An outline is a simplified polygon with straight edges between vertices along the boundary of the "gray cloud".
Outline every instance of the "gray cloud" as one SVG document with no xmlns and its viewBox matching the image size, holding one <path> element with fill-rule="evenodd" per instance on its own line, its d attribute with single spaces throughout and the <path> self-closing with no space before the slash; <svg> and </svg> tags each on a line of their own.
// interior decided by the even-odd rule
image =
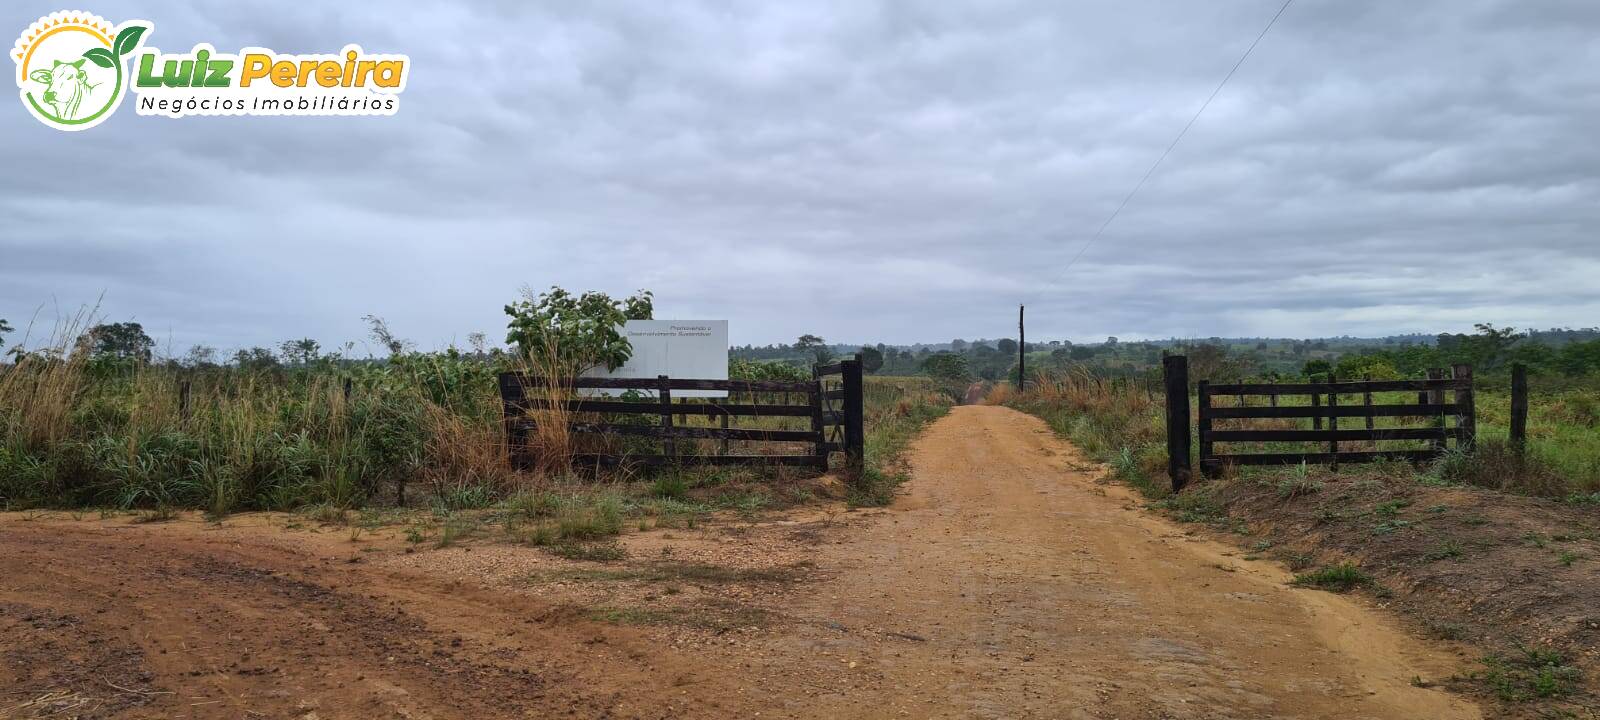
<svg viewBox="0 0 1600 720">
<path fill-rule="evenodd" d="M 363 336 L 360 315 L 376 312 L 426 347 L 503 327 L 498 309 L 524 286 L 656 291 L 663 316 L 730 318 L 734 342 L 777 342 L 811 331 L 838 340 L 901 342 L 1009 334 L 1017 302 L 1029 303 L 1030 337 L 1365 334 L 1466 328 L 1476 320 L 1523 326 L 1600 325 L 1599 148 L 1592 129 L 1600 108 L 1600 8 L 1588 1 L 1297 2 L 1122 216 L 1064 273 L 1064 266 L 1166 146 L 1278 5 L 1276 0 L 1081 4 L 1046 2 L 577 3 L 389 3 L 374 8 L 156 0 L 101 3 L 98 14 L 154 20 L 151 45 L 175 51 L 205 40 L 225 49 L 256 44 L 287 52 L 332 51 L 347 42 L 413 57 L 413 76 L 395 118 L 152 118 L 124 109 L 93 131 L 66 135 L 40 126 L 15 105 L 0 120 L 0 264 L 0 316 L 16 321 L 104 297 L 109 316 L 137 318 L 180 349 L 193 341 L 234 347 L 309 335 L 329 345 Z M 0 11 L 0 27 L 18 29 L 57 6 L 26 0 Z"/>
</svg>

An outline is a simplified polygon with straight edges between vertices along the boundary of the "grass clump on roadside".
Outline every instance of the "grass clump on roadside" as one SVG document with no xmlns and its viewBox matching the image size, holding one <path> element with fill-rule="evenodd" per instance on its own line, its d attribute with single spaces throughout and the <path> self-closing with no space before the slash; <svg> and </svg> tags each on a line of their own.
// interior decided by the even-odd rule
<svg viewBox="0 0 1600 720">
<path fill-rule="evenodd" d="M 1352 563 L 1345 562 L 1304 573 L 1296 574 L 1290 583 L 1296 586 L 1313 588 L 1343 593 L 1359 587 L 1376 587 L 1376 579 Z"/>
<path fill-rule="evenodd" d="M 1277 482 L 1277 493 L 1279 497 L 1288 500 L 1320 492 L 1324 486 L 1323 481 L 1310 473 L 1308 466 L 1304 462 L 1289 468 Z"/>
<path fill-rule="evenodd" d="M 1518 645 L 1512 653 L 1492 653 L 1481 660 L 1484 670 L 1472 676 L 1489 687 L 1500 700 L 1511 702 L 1525 702 L 1537 699 L 1557 698 L 1572 692 L 1581 684 L 1583 677 L 1581 670 L 1571 664 L 1569 659 L 1557 650 L 1531 647 Z"/>
</svg>

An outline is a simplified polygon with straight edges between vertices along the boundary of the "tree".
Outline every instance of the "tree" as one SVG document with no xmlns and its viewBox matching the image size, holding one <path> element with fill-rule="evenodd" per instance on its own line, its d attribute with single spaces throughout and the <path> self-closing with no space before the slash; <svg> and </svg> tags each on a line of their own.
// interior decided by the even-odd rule
<svg viewBox="0 0 1600 720">
<path fill-rule="evenodd" d="M 861 354 L 862 368 L 864 372 L 870 374 L 875 373 L 883 367 L 884 363 L 884 355 L 882 351 L 873 347 L 862 347 Z"/>
<path fill-rule="evenodd" d="M 958 338 L 951 341 L 951 349 L 957 352 L 960 352 L 966 349 L 968 345 L 967 341 Z"/>
<path fill-rule="evenodd" d="M 77 340 L 77 350 L 88 352 L 94 358 L 110 358 L 143 362 L 150 362 L 155 343 L 144 331 L 140 322 L 97 324 Z"/>
<path fill-rule="evenodd" d="M 1231 378 L 1238 365 L 1231 360 L 1226 346 L 1218 343 L 1203 343 L 1186 348 L 1191 379 L 1200 380 L 1226 380 Z"/>
<path fill-rule="evenodd" d="M 810 334 L 802 334 L 793 346 L 796 350 L 812 352 L 818 364 L 826 363 L 833 359 L 834 354 L 823 338 Z"/>
<path fill-rule="evenodd" d="M 1477 331 L 1475 335 L 1457 335 L 1441 334 L 1438 339 L 1438 346 L 1452 361 L 1470 364 L 1480 369 L 1490 369 L 1503 363 L 1514 344 L 1525 338 L 1526 334 L 1516 332 L 1514 328 L 1496 328 L 1491 324 L 1481 323 L 1474 326 Z"/>
<path fill-rule="evenodd" d="M 181 364 L 191 368 L 199 368 L 212 366 L 216 364 L 217 352 L 214 348 L 203 345 L 195 345 L 190 348 Z"/>
<path fill-rule="evenodd" d="M 1561 347 L 1555 360 L 1555 365 L 1565 374 L 1575 376 L 1600 371 L 1600 339 L 1581 342 L 1571 342 Z"/>
<path fill-rule="evenodd" d="M 397 356 L 405 352 L 411 343 L 396 336 L 388 327 L 386 322 L 383 318 L 373 315 L 365 315 L 362 319 L 370 324 L 369 336 L 387 351 L 391 357 Z"/>
<path fill-rule="evenodd" d="M 1341 358 L 1334 369 L 1336 377 L 1347 380 L 1392 380 L 1400 378 L 1400 374 L 1385 354 L 1369 354 L 1365 355 L 1347 355 Z"/>
<path fill-rule="evenodd" d="M 2 342 L 5 335 L 14 331 L 14 328 L 8 324 L 8 323 L 4 318 L 0 318 L 0 342 Z"/>
<path fill-rule="evenodd" d="M 279 366 L 278 358 L 268 349 L 259 347 L 251 347 L 253 348 L 237 350 L 231 361 L 240 369 L 257 371 L 273 369 Z"/>
<path fill-rule="evenodd" d="M 1016 341 L 1008 338 L 1001 338 L 996 343 L 996 348 L 1000 353 L 1008 356 L 1016 354 L 1018 346 Z"/>
<path fill-rule="evenodd" d="M 280 346 L 280 353 L 284 361 L 292 365 L 307 365 L 318 359 L 320 350 L 320 343 L 307 337 L 297 340 L 284 341 Z"/>
<path fill-rule="evenodd" d="M 1324 378 L 1333 370 L 1332 365 L 1326 360 L 1318 359 L 1314 359 L 1305 363 L 1302 369 L 1302 375 L 1308 379 Z"/>
<path fill-rule="evenodd" d="M 616 301 L 604 292 L 590 291 L 576 296 L 558 286 L 534 297 L 526 290 L 524 299 L 505 306 L 504 311 L 510 317 L 506 342 L 517 347 L 521 356 L 548 366 L 548 370 L 575 375 L 592 368 L 604 366 L 607 370 L 616 370 L 632 356 L 632 347 L 620 328 L 629 319 L 651 319 L 653 314 L 653 293 L 642 290 L 630 297 Z"/>
<path fill-rule="evenodd" d="M 931 355 L 924 359 L 921 364 L 923 371 L 936 380 L 951 381 L 970 381 L 972 376 L 967 360 L 963 355 L 947 352 L 939 352 Z"/>
</svg>

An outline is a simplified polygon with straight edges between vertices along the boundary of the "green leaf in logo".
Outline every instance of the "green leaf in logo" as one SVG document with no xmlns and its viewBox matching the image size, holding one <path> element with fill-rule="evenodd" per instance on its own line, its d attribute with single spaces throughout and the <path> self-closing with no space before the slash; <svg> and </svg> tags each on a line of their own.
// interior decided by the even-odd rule
<svg viewBox="0 0 1600 720">
<path fill-rule="evenodd" d="M 103 68 L 113 68 L 116 64 L 115 58 L 111 55 L 110 51 L 104 48 L 96 47 L 85 52 L 83 56 Z"/>
<path fill-rule="evenodd" d="M 131 26 L 120 31 L 115 38 L 114 46 L 117 56 L 129 55 L 136 47 L 146 28 L 142 26 Z"/>
</svg>

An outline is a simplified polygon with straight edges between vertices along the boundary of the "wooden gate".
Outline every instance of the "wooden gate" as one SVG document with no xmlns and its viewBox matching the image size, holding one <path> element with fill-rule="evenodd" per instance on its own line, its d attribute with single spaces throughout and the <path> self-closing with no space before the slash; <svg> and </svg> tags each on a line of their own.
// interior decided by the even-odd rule
<svg viewBox="0 0 1600 720">
<path fill-rule="evenodd" d="M 571 461 L 580 466 L 615 465 L 771 465 L 808 466 L 827 470 L 832 452 L 844 452 L 848 469 L 860 472 L 864 447 L 863 398 L 860 356 L 837 363 L 814 367 L 812 381 L 709 380 L 660 377 L 654 379 L 572 378 L 553 383 L 547 379 L 513 371 L 498 376 L 507 442 L 513 466 L 523 470 L 532 464 L 528 438 L 538 427 L 537 411 L 556 408 L 564 410 L 569 433 L 653 438 L 659 442 L 659 452 L 574 453 Z M 729 442 L 785 444 L 779 450 L 802 444 L 804 452 L 729 454 Z M 582 389 L 632 390 L 652 397 L 622 399 L 579 396 Z M 801 425 L 805 428 L 738 427 L 733 418 L 777 418 L 777 424 Z M 729 392 L 729 398 L 674 398 L 674 391 L 713 390 Z M 698 440 L 717 440 L 715 452 L 696 451 Z M 639 422 L 638 417 L 654 418 L 654 422 Z"/>
<path fill-rule="evenodd" d="M 1434 459 L 1451 447 L 1470 449 L 1476 440 L 1476 418 L 1471 366 L 1456 365 L 1448 376 L 1441 370 L 1430 370 L 1428 379 L 1341 382 L 1331 377 L 1326 382 L 1195 384 L 1198 453 L 1201 475 L 1214 476 L 1226 465 L 1336 464 L 1395 459 L 1419 462 Z M 1187 366 L 1181 355 L 1166 358 L 1169 466 L 1175 491 L 1187 483 L 1189 458 Z M 1224 452 L 1216 446 L 1236 444 L 1296 444 L 1296 450 L 1261 452 Z"/>
</svg>

